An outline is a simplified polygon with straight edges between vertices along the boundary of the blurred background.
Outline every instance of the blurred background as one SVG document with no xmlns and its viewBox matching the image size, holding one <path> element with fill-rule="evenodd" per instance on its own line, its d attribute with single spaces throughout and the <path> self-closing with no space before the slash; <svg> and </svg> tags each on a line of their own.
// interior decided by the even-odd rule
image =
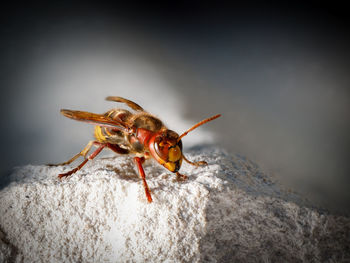
<svg viewBox="0 0 350 263">
<path fill-rule="evenodd" d="M 58 113 L 61 108 L 76 109 L 102 113 L 113 107 L 122 106 L 103 100 L 108 95 L 121 96 L 131 99 L 159 117 L 172 129 L 180 133 L 198 121 L 220 112 L 223 117 L 184 137 L 186 147 L 213 141 L 233 154 L 241 154 L 259 164 L 265 172 L 317 203 L 334 211 L 349 212 L 350 194 L 349 187 L 350 103 L 349 21 L 345 6 L 328 6 L 317 3 L 294 4 L 290 6 L 257 4 L 252 3 L 232 5 L 215 2 L 193 1 L 133 4 L 87 3 L 75 4 L 62 1 L 42 3 L 4 5 L 1 12 L 1 110 L 3 121 L 1 127 L 1 176 L 8 174 L 15 165 L 55 163 L 65 161 L 79 151 L 92 137 L 93 127 L 66 119 Z"/>
</svg>

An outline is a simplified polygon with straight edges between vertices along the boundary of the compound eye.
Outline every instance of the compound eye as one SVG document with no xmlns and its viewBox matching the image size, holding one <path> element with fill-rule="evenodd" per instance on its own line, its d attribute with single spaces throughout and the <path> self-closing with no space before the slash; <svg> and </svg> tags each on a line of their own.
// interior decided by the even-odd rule
<svg viewBox="0 0 350 263">
<path fill-rule="evenodd" d="M 175 162 L 181 159 L 182 155 L 181 148 L 177 145 L 172 145 L 165 141 L 161 141 L 159 142 L 155 142 L 155 149 L 159 157 L 166 162 Z"/>
<path fill-rule="evenodd" d="M 155 144 L 154 144 L 157 155 L 163 160 L 166 161 L 168 160 L 169 148 L 171 146 L 163 141 L 159 141 L 161 142 L 155 142 Z"/>
<path fill-rule="evenodd" d="M 182 153 L 180 147 L 177 145 L 173 146 L 171 146 L 168 151 L 168 160 L 171 162 L 175 162 L 179 160 L 182 156 Z"/>
</svg>

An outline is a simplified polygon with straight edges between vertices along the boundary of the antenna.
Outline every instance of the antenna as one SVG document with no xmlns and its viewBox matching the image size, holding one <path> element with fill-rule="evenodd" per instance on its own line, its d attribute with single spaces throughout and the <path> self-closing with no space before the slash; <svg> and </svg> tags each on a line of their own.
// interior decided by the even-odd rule
<svg viewBox="0 0 350 263">
<path fill-rule="evenodd" d="M 220 117 L 221 115 L 222 114 L 217 114 L 219 115 L 216 115 L 201 121 L 196 124 L 181 135 L 179 137 L 177 140 L 178 142 L 185 136 L 190 132 L 200 126 L 208 122 Z"/>
</svg>

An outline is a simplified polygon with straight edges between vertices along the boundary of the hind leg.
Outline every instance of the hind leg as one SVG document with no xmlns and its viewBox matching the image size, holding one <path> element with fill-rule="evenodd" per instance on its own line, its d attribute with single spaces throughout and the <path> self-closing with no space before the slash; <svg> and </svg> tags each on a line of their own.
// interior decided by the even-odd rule
<svg viewBox="0 0 350 263">
<path fill-rule="evenodd" d="M 83 156 L 85 159 L 85 157 L 90 150 L 93 145 L 94 144 L 99 142 L 96 141 L 89 141 L 89 143 L 85 146 L 83 150 L 77 154 L 69 160 L 65 162 L 57 164 L 48 164 L 48 166 L 57 166 L 66 165 L 71 163 L 77 159 L 78 157 Z"/>
<path fill-rule="evenodd" d="M 106 146 L 105 144 L 100 144 L 100 146 L 87 158 L 80 164 L 75 168 L 70 171 L 66 172 L 67 173 L 60 174 L 57 176 L 61 179 L 62 177 L 66 177 L 76 172 L 82 168 L 89 160 L 91 160 L 97 156 Z M 74 158 L 73 156 L 72 160 Z"/>
</svg>

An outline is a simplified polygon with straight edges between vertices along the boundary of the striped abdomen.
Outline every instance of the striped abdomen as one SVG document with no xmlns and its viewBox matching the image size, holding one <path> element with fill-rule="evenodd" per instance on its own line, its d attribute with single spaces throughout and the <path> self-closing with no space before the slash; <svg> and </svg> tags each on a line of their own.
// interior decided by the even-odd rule
<svg viewBox="0 0 350 263">
<path fill-rule="evenodd" d="M 126 140 L 125 136 L 123 132 L 115 129 L 98 126 L 95 126 L 95 128 L 94 135 L 98 142 L 105 143 L 117 144 L 121 146 L 129 147 L 129 143 Z M 113 119 L 119 119 L 125 122 L 127 122 L 128 118 L 132 115 L 129 111 L 121 109 L 113 109 L 103 114 Z"/>
</svg>

